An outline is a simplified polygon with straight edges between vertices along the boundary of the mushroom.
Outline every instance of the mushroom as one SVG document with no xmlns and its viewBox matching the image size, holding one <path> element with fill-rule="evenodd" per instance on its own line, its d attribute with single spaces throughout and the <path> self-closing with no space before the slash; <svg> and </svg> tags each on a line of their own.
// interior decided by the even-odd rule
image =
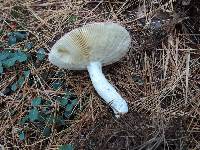
<svg viewBox="0 0 200 150">
<path fill-rule="evenodd" d="M 116 23 L 106 22 L 101 22 L 99 23 L 88 24 L 82 27 L 74 29 L 66 34 L 57 41 L 53 46 L 49 54 L 49 61 L 53 64 L 61 68 L 72 70 L 85 70 L 87 69 L 93 85 L 98 94 L 102 97 L 104 101 L 110 105 L 114 112 L 116 117 L 117 117 L 128 112 L 128 106 L 125 100 L 107 80 L 102 72 L 102 66 L 114 63 L 124 56 L 128 51 L 131 40 L 130 36 L 127 30 L 123 27 Z"/>
</svg>

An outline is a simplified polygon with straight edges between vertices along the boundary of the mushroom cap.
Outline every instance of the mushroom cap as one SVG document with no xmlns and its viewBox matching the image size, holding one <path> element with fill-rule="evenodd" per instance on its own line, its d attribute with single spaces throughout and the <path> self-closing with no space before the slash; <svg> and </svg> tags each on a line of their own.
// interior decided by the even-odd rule
<svg viewBox="0 0 200 150">
<path fill-rule="evenodd" d="M 72 70 L 82 70 L 86 69 L 89 63 L 95 61 L 100 61 L 104 67 L 104 65 L 112 64 L 117 61 L 126 54 L 127 50 L 128 51 L 131 40 L 130 36 L 127 30 L 123 27 L 118 24 L 109 22 L 105 23 L 105 22 L 98 23 L 88 24 L 82 27 L 74 29 L 66 34 L 57 41 L 53 46 L 49 54 L 49 61 L 53 64 L 61 68 Z"/>
</svg>

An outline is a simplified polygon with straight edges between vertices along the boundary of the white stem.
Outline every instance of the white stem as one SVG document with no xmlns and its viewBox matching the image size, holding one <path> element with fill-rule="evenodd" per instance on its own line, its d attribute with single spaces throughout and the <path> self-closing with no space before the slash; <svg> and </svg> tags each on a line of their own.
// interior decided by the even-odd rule
<svg viewBox="0 0 200 150">
<path fill-rule="evenodd" d="M 106 103 L 110 103 L 109 104 L 113 110 L 117 118 L 118 116 L 119 118 L 120 114 L 124 114 L 128 112 L 128 106 L 126 102 L 121 96 L 115 89 L 107 80 L 102 72 L 102 66 L 100 62 L 91 62 L 87 67 L 91 80 L 95 89 L 100 96 L 104 99 Z"/>
</svg>

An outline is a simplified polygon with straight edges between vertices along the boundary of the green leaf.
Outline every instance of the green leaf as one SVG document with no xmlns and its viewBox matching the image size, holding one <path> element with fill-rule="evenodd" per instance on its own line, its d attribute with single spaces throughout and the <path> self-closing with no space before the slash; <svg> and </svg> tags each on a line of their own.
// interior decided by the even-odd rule
<svg viewBox="0 0 200 150">
<path fill-rule="evenodd" d="M 28 77 L 31 71 L 30 70 L 27 70 L 23 71 L 23 74 L 26 76 L 24 77 Z"/>
<path fill-rule="evenodd" d="M 67 89 L 65 89 L 65 95 L 67 96 L 71 96 L 72 94 L 72 92 Z"/>
<path fill-rule="evenodd" d="M 24 125 L 29 119 L 29 116 L 27 114 L 26 116 L 22 118 L 19 122 L 20 125 Z"/>
<path fill-rule="evenodd" d="M 72 95 L 73 94 L 69 91 L 66 91 L 64 97 L 64 98 L 69 99 Z"/>
<path fill-rule="evenodd" d="M 40 48 L 37 53 L 36 56 L 39 61 L 42 61 L 45 57 L 45 50 L 42 48 Z"/>
<path fill-rule="evenodd" d="M 3 67 L 1 61 L 0 63 L 0 74 L 4 73 L 3 72 Z"/>
<path fill-rule="evenodd" d="M 72 111 L 74 106 L 72 103 L 68 103 L 66 106 L 64 114 L 64 116 L 68 118 L 69 117 L 72 115 Z"/>
<path fill-rule="evenodd" d="M 64 106 L 68 104 L 68 100 L 65 98 L 61 98 L 58 100 L 61 106 Z"/>
<path fill-rule="evenodd" d="M 4 51 L 0 52 L 0 61 L 1 61 L 8 58 L 10 56 L 10 52 L 8 51 Z"/>
<path fill-rule="evenodd" d="M 56 117 L 55 118 L 55 124 L 58 125 L 65 125 L 65 122 L 62 116 L 58 116 Z"/>
<path fill-rule="evenodd" d="M 13 34 L 9 36 L 8 43 L 9 46 L 15 45 L 17 41 L 17 39 Z"/>
<path fill-rule="evenodd" d="M 65 117 L 68 118 L 72 115 L 72 113 L 67 111 L 65 111 L 64 114 Z"/>
<path fill-rule="evenodd" d="M 68 112 L 71 112 L 73 109 L 73 105 L 71 104 L 67 104 L 66 107 L 66 109 L 64 109 Z"/>
<path fill-rule="evenodd" d="M 17 82 L 19 87 L 20 87 L 24 84 L 25 78 L 24 77 L 20 77 Z"/>
<path fill-rule="evenodd" d="M 32 108 L 34 109 L 31 109 L 29 113 L 29 117 L 30 121 L 34 122 L 35 121 L 39 119 L 39 110 L 38 112 L 37 108 Z"/>
<path fill-rule="evenodd" d="M 59 81 L 55 81 L 52 85 L 52 86 L 54 90 L 58 90 L 60 87 L 61 89 L 62 83 Z"/>
<path fill-rule="evenodd" d="M 43 106 L 45 107 L 42 107 L 41 112 L 45 114 L 48 114 L 49 110 L 47 106 Z M 45 117 L 47 116 L 41 115 Z"/>
<path fill-rule="evenodd" d="M 52 115 L 48 115 L 48 117 L 45 117 L 46 122 L 49 124 L 53 124 L 55 120 L 54 116 Z"/>
<path fill-rule="evenodd" d="M 61 145 L 59 148 L 59 150 L 74 150 L 73 145 L 71 144 L 63 144 L 65 145 Z"/>
<path fill-rule="evenodd" d="M 4 45 L 2 41 L 0 41 L 0 50 L 2 50 L 3 46 Z"/>
<path fill-rule="evenodd" d="M 38 118 L 37 121 L 41 123 L 46 123 L 45 120 L 46 115 L 44 114 L 43 109 L 41 109 L 41 113 L 40 113 Z"/>
<path fill-rule="evenodd" d="M 43 131 L 43 136 L 48 137 L 51 135 L 51 128 L 47 127 L 45 127 Z"/>
<path fill-rule="evenodd" d="M 71 15 L 68 20 L 70 24 L 71 23 L 74 23 L 77 19 L 78 17 L 74 15 Z"/>
<path fill-rule="evenodd" d="M 32 100 L 32 104 L 30 105 L 34 106 L 37 106 L 41 104 L 42 98 L 40 97 L 38 97 Z"/>
<path fill-rule="evenodd" d="M 25 134 L 24 131 L 20 131 L 18 134 L 19 136 L 19 138 L 22 142 L 25 138 Z"/>
<path fill-rule="evenodd" d="M 18 83 L 15 83 L 11 85 L 11 89 L 12 91 L 16 91 L 18 87 L 17 84 Z"/>
<path fill-rule="evenodd" d="M 29 50 L 34 47 L 33 46 L 32 42 L 29 42 L 25 44 L 25 48 L 28 50 Z"/>
<path fill-rule="evenodd" d="M 71 101 L 71 103 L 74 107 L 75 106 L 78 104 L 78 101 L 79 100 L 75 99 Z"/>
<path fill-rule="evenodd" d="M 132 76 L 133 81 L 140 85 L 143 85 L 144 84 L 144 80 L 138 75 L 133 75 L 133 78 Z"/>
<path fill-rule="evenodd" d="M 45 103 L 45 105 L 50 106 L 52 105 L 52 102 L 50 100 L 46 100 Z"/>
<path fill-rule="evenodd" d="M 16 61 L 16 58 L 9 58 L 9 59 L 2 61 L 3 66 L 7 68 L 14 66 Z"/>
<path fill-rule="evenodd" d="M 56 73 L 55 77 L 64 77 L 65 75 L 66 74 L 62 71 L 60 71 Z"/>
<path fill-rule="evenodd" d="M 16 38 L 17 41 L 23 41 L 21 40 L 26 39 L 27 35 L 27 32 L 23 31 L 15 31 L 17 32 L 13 32 L 13 34 Z"/>
<path fill-rule="evenodd" d="M 23 62 L 27 60 L 28 57 L 27 56 L 24 52 L 19 51 L 15 53 L 15 56 L 16 60 L 20 61 L 18 62 Z"/>
<path fill-rule="evenodd" d="M 0 30 L 0 36 L 2 36 L 4 31 L 2 30 Z"/>
</svg>

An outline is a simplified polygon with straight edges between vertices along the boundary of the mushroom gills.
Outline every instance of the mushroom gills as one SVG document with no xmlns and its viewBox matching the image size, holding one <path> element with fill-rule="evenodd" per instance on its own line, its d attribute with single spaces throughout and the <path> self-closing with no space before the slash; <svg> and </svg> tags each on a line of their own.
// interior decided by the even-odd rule
<svg viewBox="0 0 200 150">
<path fill-rule="evenodd" d="M 120 115 L 124 114 L 128 112 L 128 106 L 126 102 L 116 90 L 108 81 L 105 77 L 102 71 L 102 65 L 100 62 L 96 61 L 97 62 L 90 62 L 87 67 L 92 83 L 95 89 L 99 95 L 103 98 L 106 103 L 110 104 L 110 106 L 113 110 L 114 113 L 117 118 L 121 116 Z"/>
</svg>

